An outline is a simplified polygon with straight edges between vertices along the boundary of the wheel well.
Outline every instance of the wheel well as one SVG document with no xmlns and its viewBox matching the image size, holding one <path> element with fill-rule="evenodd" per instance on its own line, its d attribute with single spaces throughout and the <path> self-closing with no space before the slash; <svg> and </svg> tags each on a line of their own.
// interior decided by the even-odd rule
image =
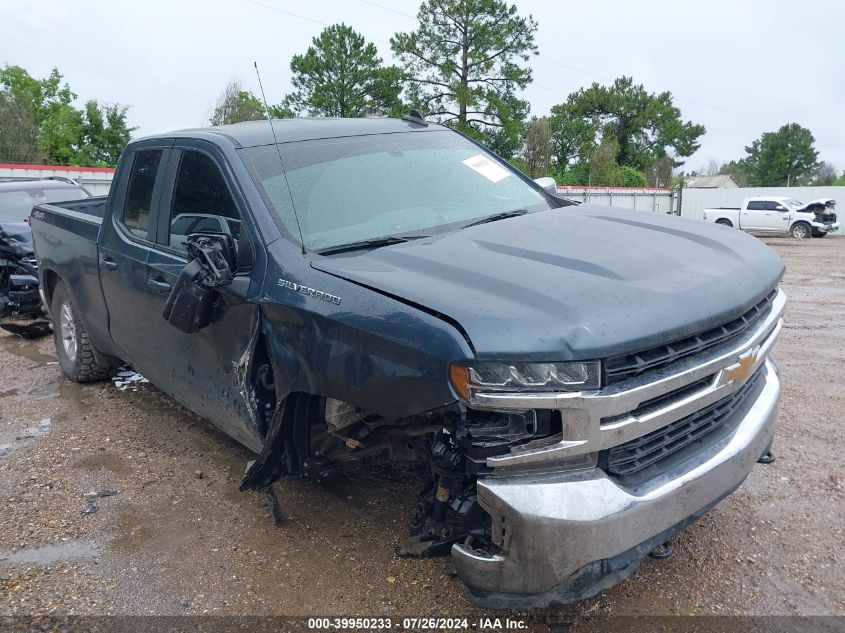
<svg viewBox="0 0 845 633">
<path fill-rule="evenodd" d="M 720 218 L 715 221 L 716 224 L 719 224 L 731 227 L 733 226 L 732 222 L 729 219 L 725 218 Z"/>
<path fill-rule="evenodd" d="M 44 294 L 47 304 L 48 310 L 51 306 L 54 292 L 57 284 L 60 279 L 59 275 L 54 271 L 47 269 L 42 272 L 42 277 L 44 288 Z"/>
</svg>

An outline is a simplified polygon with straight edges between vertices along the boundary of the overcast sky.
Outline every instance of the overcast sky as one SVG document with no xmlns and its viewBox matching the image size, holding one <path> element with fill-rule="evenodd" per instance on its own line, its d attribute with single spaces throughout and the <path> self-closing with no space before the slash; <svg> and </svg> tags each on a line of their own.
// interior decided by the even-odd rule
<svg viewBox="0 0 845 633">
<path fill-rule="evenodd" d="M 524 93 L 536 115 L 545 114 L 571 92 L 594 81 L 606 83 L 626 73 L 652 91 L 671 90 L 684 118 L 707 126 L 700 150 L 687 161 L 687 169 L 699 169 L 711 159 L 726 161 L 744 156 L 744 147 L 761 134 L 793 121 L 811 129 L 821 158 L 845 170 L 845 31 L 845 3 L 829 0 L 745 0 L 696 2 L 645 0 L 559 1 L 517 0 L 520 14 L 532 14 L 539 24 L 537 39 L 540 55 L 532 60 L 534 82 Z M 0 63 L 18 64 L 40 78 L 57 66 L 82 101 L 90 98 L 129 105 L 129 123 L 138 127 L 135 136 L 206 124 L 215 98 L 230 78 L 257 92 L 252 60 L 258 61 L 269 102 L 276 103 L 290 90 L 290 56 L 306 51 L 312 37 L 329 23 L 346 22 L 375 43 L 386 62 L 392 60 L 388 41 L 395 32 L 415 29 L 418 0 L 315 0 L 293 2 L 282 0 L 171 0 L 115 1 L 7 0 L 0 5 Z"/>
</svg>

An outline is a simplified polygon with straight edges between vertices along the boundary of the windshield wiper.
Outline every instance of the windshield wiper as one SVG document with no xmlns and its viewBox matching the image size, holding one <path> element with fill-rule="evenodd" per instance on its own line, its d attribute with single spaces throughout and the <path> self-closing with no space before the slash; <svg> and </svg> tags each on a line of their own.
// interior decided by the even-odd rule
<svg viewBox="0 0 845 633">
<path fill-rule="evenodd" d="M 358 241 L 325 248 L 315 251 L 321 255 L 328 255 L 359 250 L 373 249 L 396 244 L 407 242 L 411 240 L 429 237 L 426 235 L 412 235 L 408 236 L 389 236 Z"/>
<path fill-rule="evenodd" d="M 513 217 L 524 215 L 528 212 L 524 209 L 517 209 L 515 210 L 507 211 L 494 214 L 469 223 L 462 226 L 461 228 L 466 228 L 474 226 L 497 221 Z"/>
</svg>

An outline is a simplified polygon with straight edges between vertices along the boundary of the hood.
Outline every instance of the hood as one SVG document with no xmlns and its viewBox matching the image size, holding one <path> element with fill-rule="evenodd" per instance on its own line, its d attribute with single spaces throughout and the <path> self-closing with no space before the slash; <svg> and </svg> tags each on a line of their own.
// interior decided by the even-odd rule
<svg viewBox="0 0 845 633">
<path fill-rule="evenodd" d="M 435 238 L 409 242 L 365 252 L 312 260 L 313 268 L 396 297 L 458 323 L 480 359 L 568 360 L 599 358 L 651 348 L 734 319 L 761 299 L 777 284 L 785 268 L 778 255 L 754 237 L 726 227 L 671 216 L 626 212 L 587 204 L 539 212 L 460 230 Z"/>
<path fill-rule="evenodd" d="M 34 253 L 32 233 L 30 226 L 26 223 L 0 223 L 0 245 L 12 250 L 16 254 L 20 256 L 28 256 Z"/>
<path fill-rule="evenodd" d="M 800 212 L 812 212 L 818 210 L 822 211 L 826 208 L 834 209 L 836 202 L 834 199 L 822 198 L 820 199 L 813 200 L 796 209 Z"/>
</svg>

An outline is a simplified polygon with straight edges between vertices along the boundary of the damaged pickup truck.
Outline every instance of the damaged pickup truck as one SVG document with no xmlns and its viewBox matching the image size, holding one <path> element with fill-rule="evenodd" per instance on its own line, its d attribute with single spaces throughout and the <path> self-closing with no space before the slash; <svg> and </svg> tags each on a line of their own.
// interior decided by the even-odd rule
<svg viewBox="0 0 845 633">
<path fill-rule="evenodd" d="M 467 137 L 414 115 L 399 119 L 295 119 L 183 131 L 134 141 L 123 152 L 109 197 L 97 209 L 40 205 L 31 216 L 41 279 L 51 310 L 61 368 L 73 381 L 95 380 L 127 361 L 158 387 L 256 452 L 240 487 L 265 492 L 284 474 L 321 479 L 368 464 L 417 463 L 428 478 L 403 551 L 417 555 L 451 554 L 470 601 L 493 607 L 539 606 L 580 600 L 631 575 L 645 556 L 737 488 L 772 443 L 780 385 L 769 353 L 781 329 L 785 298 L 778 285 L 785 267 L 769 248 L 745 234 L 673 217 L 629 212 L 561 200 Z"/>
</svg>

